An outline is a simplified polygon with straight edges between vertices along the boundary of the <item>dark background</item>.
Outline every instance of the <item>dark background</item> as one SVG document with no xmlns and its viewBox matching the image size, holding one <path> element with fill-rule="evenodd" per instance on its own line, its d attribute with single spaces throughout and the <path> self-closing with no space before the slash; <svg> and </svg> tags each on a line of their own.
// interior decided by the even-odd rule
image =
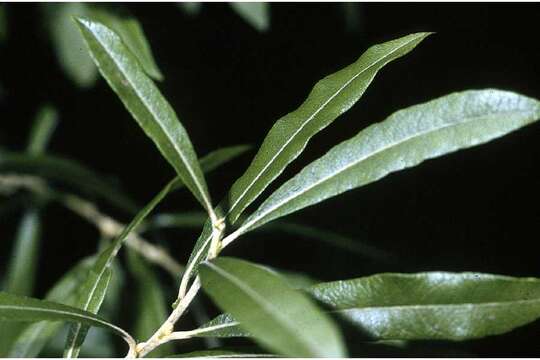
<svg viewBox="0 0 540 360">
<path fill-rule="evenodd" d="M 275 120 L 299 106 L 317 80 L 356 60 L 368 46 L 418 31 L 437 31 L 408 55 L 385 67 L 355 106 L 312 140 L 303 155 L 286 170 L 272 189 L 333 146 L 397 110 L 456 91 L 468 89 L 501 88 L 540 99 L 538 27 L 540 8 L 537 4 L 403 4 L 360 4 L 357 10 L 360 27 L 355 31 L 347 30 L 340 4 L 278 4 L 271 5 L 271 28 L 264 34 L 253 29 L 224 4 L 205 4 L 197 17 L 188 16 L 173 4 L 128 4 L 129 8 L 141 22 L 165 79 L 159 86 L 188 131 L 198 154 L 202 155 L 222 146 L 244 143 L 259 145 Z M 374 184 L 347 193 L 289 217 L 293 220 L 338 232 L 396 254 L 399 261 L 382 263 L 311 240 L 277 234 L 242 239 L 225 252 L 280 268 L 304 272 L 322 280 L 335 280 L 388 271 L 410 272 L 431 270 L 476 271 L 521 276 L 540 276 L 540 257 L 537 251 L 540 191 L 538 184 L 540 152 L 540 125 L 532 125 L 494 142 L 423 163 L 420 167 L 393 174 Z M 74 86 L 60 68 L 43 27 L 38 4 L 8 5 L 9 38 L 0 48 L 0 82 L 3 88 L 1 100 L 0 146 L 22 151 L 34 113 L 45 101 L 55 105 L 62 120 L 50 146 L 50 152 L 76 159 L 101 173 L 117 178 L 124 190 L 143 205 L 175 174 L 102 79 L 92 89 L 82 90 Z M 93 228 L 64 209 L 54 205 L 47 208 L 40 270 L 40 295 L 77 259 L 94 252 L 97 234 Z M 538 322 L 500 337 L 454 344 L 425 343 L 405 355 L 439 355 L 449 348 L 452 355 L 507 356 L 539 356 Z M 253 152 L 209 175 L 208 179 L 213 199 L 220 199 L 249 163 Z M 163 232 L 158 239 L 181 261 L 185 261 L 198 233 L 186 231 Z M 161 211 L 199 210 L 198 205 L 186 191 L 175 194 L 160 207 Z M 19 214 L 15 212 L 0 218 L 1 254 L 7 254 Z M 101 203 L 99 207 L 123 221 L 129 221 L 129 215 Z"/>
</svg>

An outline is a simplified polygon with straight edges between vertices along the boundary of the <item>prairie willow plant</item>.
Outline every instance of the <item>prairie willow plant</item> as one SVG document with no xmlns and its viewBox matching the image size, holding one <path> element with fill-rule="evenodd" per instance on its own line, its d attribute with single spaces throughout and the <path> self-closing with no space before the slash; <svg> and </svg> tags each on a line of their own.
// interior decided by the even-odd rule
<svg viewBox="0 0 540 360">
<path fill-rule="evenodd" d="M 77 263 L 49 291 L 44 300 L 27 297 L 35 269 L 35 250 L 40 220 L 38 208 L 29 208 L 22 219 L 11 266 L 0 299 L 3 355 L 36 357 L 60 329 L 59 321 L 70 322 L 63 356 L 78 357 L 90 326 L 106 328 L 122 337 L 128 345 L 127 357 L 170 356 L 189 338 L 204 338 L 214 341 L 232 337 L 249 337 L 257 347 L 235 351 L 213 347 L 181 356 L 237 356 L 342 357 L 348 354 L 337 320 L 355 326 L 375 340 L 466 340 L 504 333 L 540 318 L 540 279 L 473 273 L 430 272 L 411 274 L 388 273 L 340 281 L 318 283 L 236 258 L 220 256 L 222 250 L 252 232 L 276 229 L 322 238 L 373 257 L 385 256 L 378 249 L 356 248 L 354 241 L 278 219 L 324 200 L 375 181 L 391 173 L 435 157 L 490 141 L 537 120 L 540 116 L 540 102 L 519 94 L 493 89 L 458 92 L 398 111 L 383 121 L 372 125 L 332 149 L 287 181 L 265 199 L 253 213 L 245 211 L 303 150 L 313 136 L 324 129 L 357 102 L 381 68 L 412 51 L 431 34 L 417 33 L 370 47 L 356 62 L 318 81 L 302 106 L 278 120 L 267 135 L 247 170 L 236 180 L 220 204 L 210 197 L 204 174 L 249 149 L 245 145 L 221 149 L 199 159 L 185 129 L 150 77 L 162 73 L 138 58 L 137 47 L 128 46 L 126 31 L 117 31 L 98 18 L 78 17 L 76 23 L 99 71 L 149 138 L 178 174 L 126 226 L 103 213 L 81 196 L 53 189 L 47 180 L 56 178 L 53 169 L 62 169 L 62 178 L 129 210 L 134 207 L 129 198 L 80 165 L 45 153 L 46 142 L 55 125 L 54 112 L 49 108 L 40 113 L 26 154 L 1 151 L 1 192 L 7 196 L 21 189 L 38 198 L 58 202 L 97 226 L 106 241 L 101 251 Z M 114 259 L 125 244 L 127 249 L 127 265 L 140 284 L 138 297 L 148 300 L 137 314 L 137 326 L 132 335 L 98 315 L 110 285 L 112 273 L 122 271 Z M 143 238 L 143 233 L 161 226 L 202 226 L 202 232 L 184 266 L 166 251 Z M 202 214 L 150 216 L 151 212 L 170 192 L 186 187 L 205 210 Z M 203 290 L 224 313 L 192 330 L 179 330 L 176 325 L 189 308 L 200 311 L 197 294 Z M 160 303 L 164 296 L 149 264 L 163 267 L 180 284 L 169 315 Z"/>
</svg>

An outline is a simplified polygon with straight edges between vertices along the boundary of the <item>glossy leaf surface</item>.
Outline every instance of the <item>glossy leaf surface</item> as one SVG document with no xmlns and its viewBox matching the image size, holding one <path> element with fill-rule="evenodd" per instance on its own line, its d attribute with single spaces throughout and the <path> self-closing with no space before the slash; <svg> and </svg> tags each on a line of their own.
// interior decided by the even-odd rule
<svg viewBox="0 0 540 360">
<path fill-rule="evenodd" d="M 272 351 L 291 357 L 321 357 L 325 356 L 336 357 L 344 356 L 345 352 L 339 332 L 331 320 L 324 314 L 304 295 L 288 286 L 285 280 L 267 269 L 238 259 L 220 257 L 202 265 L 200 273 L 202 285 L 204 289 L 221 309 L 233 315 L 240 323 L 242 328 L 250 332 L 258 343 Z"/>
<path fill-rule="evenodd" d="M 278 120 L 268 133 L 254 159 L 245 173 L 234 183 L 228 196 L 229 220 L 234 223 L 240 215 L 258 196 L 304 149 L 311 137 L 333 122 L 337 117 L 349 109 L 363 94 L 379 70 L 391 61 L 407 54 L 426 37 L 429 33 L 418 33 L 371 47 L 354 63 L 333 74 L 326 77 L 318 82 L 302 105 L 297 109 Z"/>
<path fill-rule="evenodd" d="M 308 290 L 313 296 L 331 309 L 335 313 L 349 320 L 367 334 L 378 339 L 417 340 L 435 339 L 442 340 L 465 340 L 501 334 L 540 318 L 540 280 L 535 278 L 517 278 L 477 273 L 428 272 L 413 274 L 381 274 L 363 278 L 319 284 Z"/>
<path fill-rule="evenodd" d="M 190 353 L 180 354 L 171 357 L 178 358 L 270 358 L 277 357 L 276 355 L 257 352 L 252 352 L 236 350 L 220 349 L 214 349 L 210 350 L 195 351 Z"/>
<path fill-rule="evenodd" d="M 92 56 L 103 76 L 144 131 L 153 141 L 161 153 L 174 168 L 184 183 L 207 210 L 211 213 L 212 209 L 210 197 L 196 154 L 186 131 L 178 119 L 174 111 L 151 80 L 144 72 L 139 62 L 126 47 L 118 35 L 101 23 L 85 18 L 77 18 L 77 22 Z"/>
<path fill-rule="evenodd" d="M 429 33 L 417 33 L 371 47 L 354 63 L 335 73 L 326 77 L 318 82 L 302 105 L 297 109 L 278 120 L 267 135 L 249 167 L 243 175 L 234 183 L 227 197 L 221 204 L 226 210 L 229 222 L 234 224 L 241 214 L 302 151 L 313 136 L 330 124 L 340 115 L 349 109 L 363 94 L 379 70 L 391 61 L 407 54 L 426 37 Z M 205 259 L 208 252 L 211 239 L 211 227 L 207 225 L 198 239 L 187 265 L 188 272 L 192 274 L 196 273 L 198 264 Z"/>
<path fill-rule="evenodd" d="M 497 90 L 479 90 L 451 94 L 426 103 L 398 111 L 382 122 L 370 126 L 351 139 L 336 146 L 325 155 L 304 168 L 301 172 L 285 183 L 268 198 L 244 223 L 238 233 L 244 232 L 257 227 L 265 223 L 349 190 L 371 183 L 393 172 L 417 165 L 423 161 L 461 149 L 481 144 L 497 138 L 533 122 L 540 118 L 540 102 L 518 94 Z"/>
</svg>

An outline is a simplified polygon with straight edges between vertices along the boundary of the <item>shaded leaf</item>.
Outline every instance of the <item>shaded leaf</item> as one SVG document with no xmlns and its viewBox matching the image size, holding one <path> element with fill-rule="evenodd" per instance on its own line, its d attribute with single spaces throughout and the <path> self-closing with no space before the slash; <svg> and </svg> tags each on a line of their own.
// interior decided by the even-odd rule
<svg viewBox="0 0 540 360">
<path fill-rule="evenodd" d="M 135 212 L 138 207 L 134 202 L 117 187 L 112 185 L 107 181 L 103 180 L 103 176 L 97 174 L 90 169 L 75 161 L 66 158 L 50 155 L 37 154 L 33 155 L 15 152 L 0 150 L 0 171 L 5 172 L 14 171 L 18 173 L 38 175 L 51 180 L 59 181 L 91 195 L 96 195 L 114 205 L 131 212 Z"/>
<path fill-rule="evenodd" d="M 165 197 L 175 186 L 176 179 L 172 179 L 143 209 L 141 209 L 130 223 L 125 227 L 120 235 L 104 250 L 99 255 L 88 275 L 83 285 L 83 288 L 76 306 L 84 310 L 89 310 L 92 305 L 92 311 L 97 312 L 101 303 L 98 301 L 107 292 L 107 283 L 106 279 L 110 273 L 110 267 L 128 235 L 137 228 L 146 217 Z M 71 328 L 65 355 L 76 357 L 84 340 L 86 332 L 84 327 L 75 325 Z"/>
<path fill-rule="evenodd" d="M 414 166 L 425 160 L 440 156 L 461 149 L 481 144 L 509 133 L 537 120 L 540 116 L 540 102 L 514 93 L 497 90 L 481 90 L 456 93 L 396 112 L 384 121 L 370 126 L 349 140 L 337 145 L 325 155 L 304 168 L 301 172 L 285 183 L 268 198 L 245 222 L 238 231 L 238 235 L 263 224 L 341 193 L 373 182 L 395 171 Z"/>
<path fill-rule="evenodd" d="M 28 325 L 18 337 L 7 357 L 19 357 L 28 358 L 37 357 L 47 343 L 62 327 L 62 323 L 56 322 L 43 321 Z M 60 303 L 71 306 L 75 305 L 77 298 L 77 292 L 80 284 L 84 281 L 88 271 L 91 267 L 93 259 L 89 258 L 81 261 L 66 273 L 46 294 L 45 299 L 51 301 Z"/>
<path fill-rule="evenodd" d="M 83 88 L 87 88 L 93 85 L 97 79 L 98 71 L 85 49 L 84 41 L 78 32 L 72 18 L 74 16 L 87 16 L 91 13 L 88 3 L 64 2 L 66 3 L 53 3 L 43 4 L 47 24 L 59 63 L 68 77 L 79 86 Z"/>
<path fill-rule="evenodd" d="M 167 319 L 168 313 L 164 294 L 158 279 L 151 268 L 145 262 L 140 256 L 130 249 L 128 252 L 128 266 L 136 281 L 136 293 L 135 297 L 136 303 L 136 320 L 133 333 L 134 337 L 140 341 L 146 340 L 151 337 L 156 329 Z M 163 357 L 169 354 L 173 353 L 173 345 L 167 343 L 158 347 L 146 357 Z"/>
<path fill-rule="evenodd" d="M 58 124 L 58 112 L 52 107 L 47 105 L 42 107 L 39 111 L 33 124 L 29 138 L 29 143 L 27 148 L 27 152 L 34 155 L 43 153 L 49 142 L 52 135 Z"/>
<path fill-rule="evenodd" d="M 103 76 L 147 135 L 151 138 L 162 154 L 173 167 L 184 183 L 209 213 L 213 213 L 210 197 L 196 154 L 186 131 L 178 119 L 173 109 L 161 94 L 150 78 L 146 76 L 139 63 L 115 33 L 101 23 L 85 18 L 78 17 L 77 22 L 92 56 Z"/>
<path fill-rule="evenodd" d="M 36 299 L 23 296 L 0 292 L 0 320 L 11 321 L 15 321 L 32 322 L 45 320 L 52 321 L 63 321 L 83 323 L 89 326 L 95 326 L 105 328 L 110 330 L 121 336 L 132 348 L 136 343 L 129 334 L 120 328 L 93 314 L 73 307 L 49 301 Z"/>
<path fill-rule="evenodd" d="M 176 4 L 178 6 L 189 15 L 191 16 L 195 16 L 199 14 L 201 10 L 202 4 L 201 2 L 180 2 Z"/>
<path fill-rule="evenodd" d="M 0 4 L 0 42 L 2 42 L 6 40 L 8 32 L 7 19 L 5 8 L 5 4 Z"/>
<path fill-rule="evenodd" d="M 221 309 L 231 314 L 241 323 L 241 327 L 253 334 L 254 338 L 260 345 L 284 355 L 294 357 L 342 357 L 345 352 L 339 332 L 330 319 L 325 315 L 305 296 L 289 287 L 285 281 L 275 273 L 256 265 L 237 259 L 221 257 L 202 264 L 200 274 L 203 288 Z"/>
<path fill-rule="evenodd" d="M 262 2 L 231 2 L 229 3 L 233 10 L 248 23 L 256 29 L 260 31 L 268 31 L 270 24 L 270 3 L 260 1 Z"/>
<path fill-rule="evenodd" d="M 451 340 L 463 340 L 501 334 L 540 318 L 540 280 L 535 278 L 517 278 L 477 273 L 428 272 L 413 274 L 381 274 L 362 278 L 318 284 L 308 290 L 314 297 L 357 326 L 367 334 L 379 339 L 398 340 L 424 340 L 428 339 Z"/>
<path fill-rule="evenodd" d="M 101 274 L 90 270 L 88 275 L 84 282 L 81 290 L 82 294 L 76 304 L 78 308 L 94 314 L 97 314 L 106 296 L 107 290 L 112 274 L 112 270 L 108 268 Z M 71 325 L 68 334 L 64 353 L 64 357 L 70 358 L 74 358 L 78 357 L 81 348 L 88 331 L 89 326 L 82 323 L 76 323 Z M 91 293 L 93 296 L 86 296 Z"/>
</svg>

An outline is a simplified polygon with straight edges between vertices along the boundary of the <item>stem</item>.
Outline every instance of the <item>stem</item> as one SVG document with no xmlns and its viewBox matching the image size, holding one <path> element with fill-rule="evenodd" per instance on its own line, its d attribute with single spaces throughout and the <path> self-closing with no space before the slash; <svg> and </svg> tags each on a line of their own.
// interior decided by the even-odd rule
<svg viewBox="0 0 540 360">
<path fill-rule="evenodd" d="M 197 277 L 186 294 L 181 300 L 165 322 L 161 326 L 146 342 L 140 343 L 137 346 L 137 353 L 139 357 L 143 357 L 162 343 L 164 339 L 170 336 L 173 332 L 174 325 L 188 307 L 200 289 L 200 279 Z"/>
</svg>

